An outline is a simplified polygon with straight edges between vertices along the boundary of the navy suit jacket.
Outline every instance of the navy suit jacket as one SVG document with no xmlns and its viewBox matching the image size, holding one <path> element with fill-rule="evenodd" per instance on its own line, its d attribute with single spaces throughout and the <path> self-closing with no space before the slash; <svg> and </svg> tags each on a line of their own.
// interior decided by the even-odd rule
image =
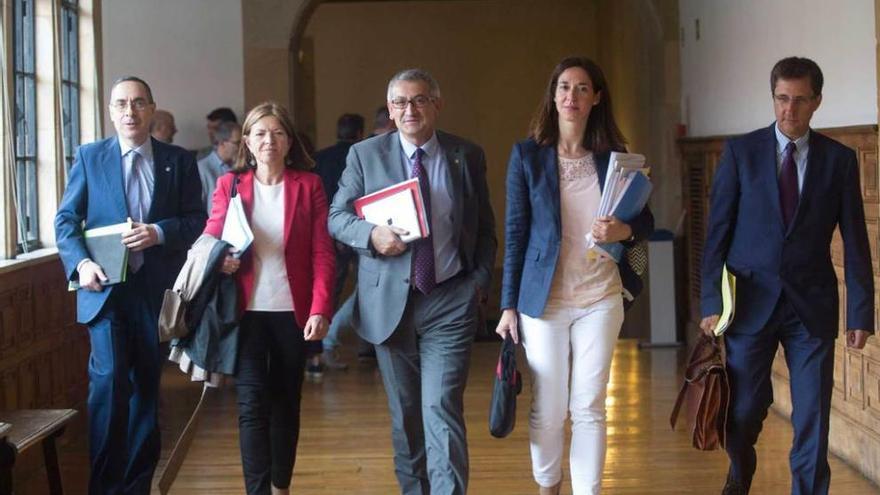
<svg viewBox="0 0 880 495">
<path fill-rule="evenodd" d="M 192 153 L 179 147 L 162 143 L 152 138 L 155 181 L 151 206 L 146 222 L 158 225 L 164 233 L 164 244 L 151 247 L 144 251 L 144 264 L 141 269 L 148 278 L 146 285 L 151 291 L 142 295 L 153 302 L 158 312 L 165 289 L 171 287 L 186 257 L 187 250 L 203 229 L 207 217 L 201 198 L 201 186 L 197 169 Z M 83 230 L 124 222 L 130 216 L 125 195 L 121 149 L 116 136 L 85 145 L 78 149 L 65 191 L 55 218 L 55 228 L 58 251 L 68 280 L 78 278 L 77 265 L 82 259 L 90 257 L 83 240 Z M 77 290 L 77 322 L 89 323 L 98 315 L 115 287 L 110 285 L 99 292 Z"/>
<path fill-rule="evenodd" d="M 349 150 L 354 143 L 349 141 L 338 141 L 336 144 L 318 151 L 314 154 L 313 158 L 316 164 L 314 170 L 321 178 L 328 201 L 332 201 L 332 199 L 338 189 L 338 184 L 346 165 L 346 160 Z"/>
<path fill-rule="evenodd" d="M 847 313 L 846 328 L 874 331 L 874 299 L 873 274 L 861 194 L 858 164 L 853 150 L 815 131 L 810 132 L 808 161 L 797 211 L 788 229 L 784 227 L 778 191 L 775 124 L 727 141 L 715 175 L 710 202 L 710 213 L 703 253 L 701 308 L 703 317 L 721 312 L 720 280 L 723 263 L 737 276 L 736 304 L 734 321 L 727 331 L 733 333 L 756 334 L 766 325 L 781 294 L 785 296 L 811 335 L 828 338 L 837 336 L 839 316 L 837 280 L 831 257 L 830 246 L 835 227 L 839 227 L 844 246 Z"/>
<path fill-rule="evenodd" d="M 560 251 L 562 230 L 558 162 L 555 146 L 540 146 L 531 138 L 514 145 L 508 165 L 504 270 L 501 299 L 501 309 L 515 308 L 520 312 L 533 317 L 540 317 L 543 313 L 548 298 Z M 637 242 L 647 238 L 653 232 L 654 218 L 647 205 L 640 214 L 629 223 Z M 641 288 L 641 279 L 631 270 L 624 257 L 619 266 L 622 282 L 633 295 L 637 295 Z M 594 155 L 600 187 L 604 187 L 610 152 Z"/>
</svg>

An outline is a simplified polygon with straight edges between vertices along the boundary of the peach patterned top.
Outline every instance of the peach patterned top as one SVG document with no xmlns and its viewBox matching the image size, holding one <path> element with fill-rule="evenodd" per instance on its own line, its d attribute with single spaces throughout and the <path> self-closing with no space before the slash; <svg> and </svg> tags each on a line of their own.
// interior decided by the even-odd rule
<svg viewBox="0 0 880 495">
<path fill-rule="evenodd" d="M 552 283 L 548 302 L 570 307 L 584 308 L 612 294 L 619 294 L 622 288 L 617 265 L 613 260 L 600 257 L 588 256 L 585 235 L 590 232 L 600 203 L 601 193 L 595 161 L 591 151 L 586 155 L 576 159 L 558 157 L 562 234 L 560 254 Z"/>
</svg>

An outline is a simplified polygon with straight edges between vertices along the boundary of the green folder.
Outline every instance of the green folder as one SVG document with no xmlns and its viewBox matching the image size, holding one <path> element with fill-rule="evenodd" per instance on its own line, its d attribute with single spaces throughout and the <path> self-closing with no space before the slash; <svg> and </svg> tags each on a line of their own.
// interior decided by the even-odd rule
<svg viewBox="0 0 880 495">
<path fill-rule="evenodd" d="M 117 224 L 90 229 L 84 232 L 84 241 L 90 258 L 101 267 L 108 279 L 106 282 L 101 283 L 105 286 L 120 283 L 126 281 L 128 254 L 128 249 L 122 242 L 122 235 L 132 229 L 132 222 L 125 222 Z M 68 286 L 68 290 L 73 291 L 80 288 L 78 280 L 71 280 Z"/>
</svg>

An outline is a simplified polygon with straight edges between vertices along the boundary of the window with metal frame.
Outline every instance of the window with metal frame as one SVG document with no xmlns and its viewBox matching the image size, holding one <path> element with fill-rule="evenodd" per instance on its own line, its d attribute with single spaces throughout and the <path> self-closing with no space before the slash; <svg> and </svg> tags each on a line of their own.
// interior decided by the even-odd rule
<svg viewBox="0 0 880 495">
<path fill-rule="evenodd" d="M 39 247 L 38 228 L 37 174 L 36 77 L 34 0 L 13 0 L 13 33 L 14 83 L 15 103 L 14 107 L 15 179 L 15 199 L 18 251 L 23 252 Z"/>
<path fill-rule="evenodd" d="M 79 75 L 79 64 L 78 25 L 79 21 L 78 8 L 78 0 L 61 0 L 61 62 L 62 128 L 66 170 L 68 174 L 73 164 L 75 150 L 80 144 L 80 117 L 79 98 L 80 94 Z"/>
</svg>

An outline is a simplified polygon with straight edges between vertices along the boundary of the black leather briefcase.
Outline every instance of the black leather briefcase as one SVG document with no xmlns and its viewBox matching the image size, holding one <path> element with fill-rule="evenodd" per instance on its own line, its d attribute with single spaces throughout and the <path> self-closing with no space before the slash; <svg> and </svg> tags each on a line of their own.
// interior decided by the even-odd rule
<svg viewBox="0 0 880 495">
<path fill-rule="evenodd" d="M 496 369 L 493 392 L 490 406 L 489 425 L 490 433 L 497 438 L 506 437 L 514 429 L 516 416 L 516 397 L 522 390 L 521 373 L 517 370 L 515 354 L 516 346 L 509 336 L 503 341 Z"/>
</svg>

